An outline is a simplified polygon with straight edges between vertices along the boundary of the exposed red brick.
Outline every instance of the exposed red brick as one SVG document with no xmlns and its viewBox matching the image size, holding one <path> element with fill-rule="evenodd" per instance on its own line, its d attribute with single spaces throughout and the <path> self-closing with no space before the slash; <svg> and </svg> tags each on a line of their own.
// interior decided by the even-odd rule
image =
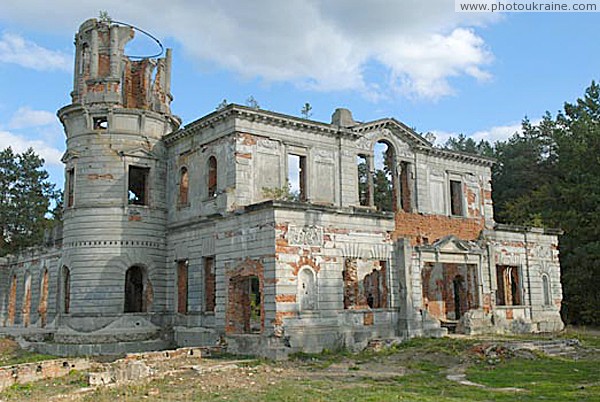
<svg viewBox="0 0 600 402">
<path fill-rule="evenodd" d="M 374 314 L 372 311 L 368 311 L 364 313 L 363 320 L 363 325 L 366 326 L 372 326 L 374 323 Z"/>
<path fill-rule="evenodd" d="M 38 308 L 38 312 L 40 316 L 40 325 L 42 328 L 46 326 L 47 316 L 47 310 L 48 288 L 48 271 L 49 270 L 45 269 L 42 278 L 42 282 L 40 299 Z"/>
<path fill-rule="evenodd" d="M 89 180 L 110 180 L 114 179 L 113 175 L 111 174 L 88 174 L 87 176 Z"/>
<path fill-rule="evenodd" d="M 235 155 L 237 158 L 246 159 L 252 159 L 252 154 L 250 153 L 244 153 L 236 152 Z"/>
<path fill-rule="evenodd" d="M 107 54 L 99 54 L 98 61 L 98 76 L 101 77 L 106 77 L 109 75 L 110 71 L 110 56 Z"/>
<path fill-rule="evenodd" d="M 257 142 L 257 137 L 253 135 L 245 133 L 238 133 L 238 137 L 242 139 L 242 144 L 244 145 L 251 146 L 256 144 Z"/>
<path fill-rule="evenodd" d="M 251 296 L 249 286 L 251 278 L 255 276 L 258 280 L 258 284 L 260 297 L 260 332 L 264 332 L 264 271 L 263 264 L 259 261 L 246 258 L 234 267 L 226 270 L 226 277 L 228 285 L 228 299 L 226 311 L 226 333 L 249 333 L 251 330 Z"/>
<path fill-rule="evenodd" d="M 13 275 L 11 283 L 8 306 L 8 325 L 14 325 L 16 312 L 16 298 L 17 284 L 17 280 L 16 275 Z"/>
<path fill-rule="evenodd" d="M 301 256 L 297 263 L 292 263 L 288 264 L 293 268 L 293 275 L 297 277 L 298 273 L 303 266 L 310 266 L 317 274 L 320 270 L 320 267 L 316 262 L 314 258 L 310 258 L 306 256 Z"/>
<path fill-rule="evenodd" d="M 286 311 L 281 312 L 281 311 L 275 313 L 275 318 L 273 322 L 274 325 L 279 325 L 283 324 L 283 319 L 286 318 L 290 317 L 294 317 L 296 316 L 296 312 Z"/>
<path fill-rule="evenodd" d="M 129 215 L 128 218 L 129 221 L 142 221 L 142 217 L 139 215 Z"/>
<path fill-rule="evenodd" d="M 481 218 L 470 218 L 450 217 L 438 215 L 424 215 L 416 213 L 406 213 L 402 211 L 397 211 L 395 215 L 395 230 L 392 236 L 393 241 L 399 238 L 408 238 L 412 245 L 417 245 L 422 243 L 426 238 L 430 243 L 449 235 L 454 235 L 461 239 L 468 240 L 476 240 L 479 236 L 484 227 L 484 220 Z"/>
<path fill-rule="evenodd" d="M 281 303 L 295 303 L 297 299 L 296 295 L 294 294 L 279 294 L 281 295 L 276 295 L 275 300 L 276 302 Z"/>
</svg>

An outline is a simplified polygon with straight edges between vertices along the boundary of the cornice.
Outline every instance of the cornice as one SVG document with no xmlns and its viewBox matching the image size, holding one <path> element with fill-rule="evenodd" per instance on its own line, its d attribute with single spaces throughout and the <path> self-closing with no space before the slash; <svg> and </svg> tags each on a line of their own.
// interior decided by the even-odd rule
<svg viewBox="0 0 600 402">
<path fill-rule="evenodd" d="M 295 117 L 279 113 L 251 108 L 235 104 L 232 104 L 221 110 L 213 112 L 197 120 L 174 132 L 163 137 L 164 144 L 169 145 L 182 138 L 195 134 L 205 128 L 211 128 L 222 121 L 232 117 L 252 122 L 259 122 L 279 127 L 284 127 L 316 133 L 334 136 L 345 136 L 354 139 L 358 138 L 358 134 L 349 129 L 333 125 Z"/>
</svg>

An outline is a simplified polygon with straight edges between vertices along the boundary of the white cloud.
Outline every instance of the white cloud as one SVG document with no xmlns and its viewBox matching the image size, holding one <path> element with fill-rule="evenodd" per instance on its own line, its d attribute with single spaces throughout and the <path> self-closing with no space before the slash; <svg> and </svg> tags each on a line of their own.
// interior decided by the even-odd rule
<svg viewBox="0 0 600 402">
<path fill-rule="evenodd" d="M 498 141 L 504 141 L 510 138 L 516 133 L 522 134 L 522 127 L 521 123 L 513 123 L 515 124 L 510 124 L 498 126 L 494 126 L 488 129 L 480 130 L 470 133 L 462 133 L 467 137 L 471 138 L 477 142 L 485 140 L 492 144 Z M 437 130 L 433 130 L 432 132 L 436 137 L 435 143 L 438 145 L 442 145 L 451 137 L 458 137 L 459 133 Z M 541 121 L 541 119 L 531 120 L 532 125 L 538 125 Z"/>
<path fill-rule="evenodd" d="M 68 55 L 61 52 L 47 49 L 40 46 L 35 43 L 15 34 L 7 33 L 3 33 L 0 39 L 0 62 L 16 64 L 20 66 L 42 71 L 60 70 L 65 71 L 70 71 L 72 67 L 71 59 Z"/>
<path fill-rule="evenodd" d="M 26 139 L 21 136 L 8 131 L 0 131 L 0 149 L 4 149 L 10 146 L 14 152 L 19 153 L 26 151 L 30 147 L 34 149 L 35 152 L 45 160 L 46 165 L 55 165 L 62 166 L 62 162 L 60 161 L 63 152 L 60 150 L 55 148 L 42 140 L 32 140 Z"/>
<path fill-rule="evenodd" d="M 33 127 L 45 126 L 57 123 L 57 119 L 55 114 L 48 111 L 40 110 L 33 110 L 28 107 L 20 107 L 14 114 L 9 123 L 8 127 L 12 129 L 19 129 Z"/>
<path fill-rule="evenodd" d="M 433 99 L 453 94 L 451 77 L 468 76 L 480 81 L 490 78 L 484 67 L 493 60 L 484 40 L 472 29 L 502 17 L 494 14 L 455 13 L 452 0 L 381 0 L 377 1 L 351 0 L 259 0 L 248 2 L 233 0 L 202 2 L 187 0 L 173 0 L 166 6 L 160 0 L 108 0 L 82 3 L 78 0 L 22 0 L 3 5 L 0 19 L 66 33 L 76 31 L 76 25 L 85 19 L 98 14 L 98 9 L 107 10 L 113 17 L 139 26 L 161 37 L 173 37 L 183 45 L 186 52 L 203 64 L 212 64 L 232 70 L 245 77 L 260 77 L 267 81 L 290 81 L 301 87 L 322 90 L 357 90 L 372 98 L 377 98 L 384 93 L 399 93 L 410 96 Z M 383 66 L 386 76 L 373 77 L 364 73 L 373 62 Z"/>
</svg>

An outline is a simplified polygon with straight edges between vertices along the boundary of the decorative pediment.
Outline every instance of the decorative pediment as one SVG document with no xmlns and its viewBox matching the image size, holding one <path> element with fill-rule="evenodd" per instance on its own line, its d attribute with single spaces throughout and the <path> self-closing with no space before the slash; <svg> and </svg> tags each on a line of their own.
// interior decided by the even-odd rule
<svg viewBox="0 0 600 402">
<path fill-rule="evenodd" d="M 129 157 L 140 158 L 153 159 L 158 160 L 162 156 L 153 151 L 143 147 L 139 147 L 132 149 L 118 152 L 120 155 Z"/>
<path fill-rule="evenodd" d="M 451 254 L 465 254 L 482 253 L 483 251 L 479 245 L 476 242 L 463 240 L 460 239 L 455 236 L 451 235 L 438 240 L 429 247 L 440 253 Z"/>
<path fill-rule="evenodd" d="M 375 143 L 382 140 L 387 141 L 392 144 L 396 152 L 397 157 L 412 158 L 414 154 L 413 147 L 417 146 L 421 146 L 431 147 L 431 144 L 412 130 L 409 129 L 398 121 L 391 119 L 384 119 L 386 120 L 369 123 L 366 123 L 354 129 L 360 136 L 356 143 L 357 147 L 366 151 L 372 151 Z"/>
</svg>

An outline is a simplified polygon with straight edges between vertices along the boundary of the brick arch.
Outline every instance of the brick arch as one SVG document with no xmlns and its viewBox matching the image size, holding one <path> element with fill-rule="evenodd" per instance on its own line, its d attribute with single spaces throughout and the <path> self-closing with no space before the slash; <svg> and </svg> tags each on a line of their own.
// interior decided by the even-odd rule
<svg viewBox="0 0 600 402">
<path fill-rule="evenodd" d="M 296 263 L 290 264 L 293 268 L 293 276 L 297 276 L 299 272 L 303 267 L 308 266 L 312 268 L 315 273 L 315 276 L 320 270 L 320 265 L 317 263 L 315 258 L 310 258 L 306 256 L 301 256 L 298 262 Z"/>
</svg>

